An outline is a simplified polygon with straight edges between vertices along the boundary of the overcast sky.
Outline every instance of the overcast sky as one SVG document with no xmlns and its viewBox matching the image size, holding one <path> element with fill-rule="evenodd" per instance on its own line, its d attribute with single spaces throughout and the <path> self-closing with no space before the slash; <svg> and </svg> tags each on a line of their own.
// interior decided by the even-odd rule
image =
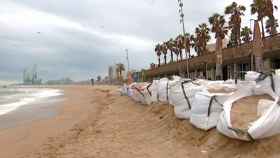
<svg viewBox="0 0 280 158">
<path fill-rule="evenodd" d="M 166 40 L 181 33 L 182 28 L 179 24 L 178 7 L 177 0 L 78 0 L 1 0 L 0 17 L 0 80 L 13 80 L 20 81 L 22 77 L 22 71 L 27 67 L 37 64 L 41 76 L 44 80 L 53 79 L 58 79 L 64 77 L 69 77 L 75 80 L 82 80 L 99 75 L 105 76 L 107 73 L 108 66 L 120 62 L 125 63 L 125 49 L 129 50 L 130 61 L 132 69 L 148 68 L 150 63 L 156 62 L 156 57 L 154 51 L 154 45 L 158 42 Z M 224 7 L 232 2 L 232 0 L 217 0 L 213 1 L 205 0 L 183 0 L 185 4 L 184 8 L 185 16 L 186 28 L 188 32 L 193 33 L 194 27 L 203 22 L 207 22 L 208 17 L 215 12 L 223 13 Z M 236 0 L 247 7 L 246 16 L 243 20 L 243 25 L 250 25 L 249 19 L 251 18 L 249 5 L 252 0 Z M 275 15 L 279 20 L 279 10 Z M 275 0 L 275 4 L 279 4 L 280 0 Z"/>
</svg>

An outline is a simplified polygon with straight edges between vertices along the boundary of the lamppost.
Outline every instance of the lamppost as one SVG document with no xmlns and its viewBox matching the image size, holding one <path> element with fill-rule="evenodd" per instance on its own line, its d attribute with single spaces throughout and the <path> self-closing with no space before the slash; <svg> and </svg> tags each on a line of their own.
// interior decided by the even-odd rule
<svg viewBox="0 0 280 158">
<path fill-rule="evenodd" d="M 185 28 L 184 17 L 183 8 L 183 4 L 182 0 L 178 0 L 179 8 L 180 19 L 180 23 L 182 23 L 183 31 L 183 35 L 185 39 L 186 33 Z M 187 78 L 188 78 L 190 77 L 189 72 L 189 59 L 190 55 L 188 51 L 189 56 L 188 54 L 187 61 Z M 185 48 L 185 51 L 187 55 L 187 48 Z"/>
<path fill-rule="evenodd" d="M 127 66 L 127 70 L 129 73 L 130 66 L 129 62 L 128 49 L 125 49 L 126 53 Z"/>
</svg>

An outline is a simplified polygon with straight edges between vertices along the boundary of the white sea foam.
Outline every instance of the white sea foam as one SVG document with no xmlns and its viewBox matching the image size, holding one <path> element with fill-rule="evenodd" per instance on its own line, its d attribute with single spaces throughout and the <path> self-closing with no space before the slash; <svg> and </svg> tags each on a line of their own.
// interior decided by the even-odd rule
<svg viewBox="0 0 280 158">
<path fill-rule="evenodd" d="M 18 92 L 15 94 L 7 95 L 1 98 L 5 101 L 6 100 L 2 98 L 6 98 L 8 101 L 8 103 L 0 104 L 0 115 L 3 115 L 13 111 L 17 109 L 22 106 L 26 106 L 27 105 L 35 102 L 40 100 L 49 98 L 63 95 L 63 93 L 61 90 L 53 89 L 49 89 L 43 88 L 45 89 L 33 88 L 20 88 L 15 90 Z"/>
</svg>

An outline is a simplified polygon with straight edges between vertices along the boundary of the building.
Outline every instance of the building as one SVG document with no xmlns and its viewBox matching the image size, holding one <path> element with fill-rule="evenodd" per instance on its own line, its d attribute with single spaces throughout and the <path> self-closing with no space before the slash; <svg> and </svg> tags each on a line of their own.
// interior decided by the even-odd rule
<svg viewBox="0 0 280 158">
<path fill-rule="evenodd" d="M 42 80 L 39 78 L 37 70 L 37 65 L 34 65 L 32 68 L 28 68 L 24 70 L 23 75 L 23 84 L 28 85 L 37 85 L 42 84 Z"/>
<path fill-rule="evenodd" d="M 111 66 L 109 66 L 108 71 L 108 79 L 110 84 L 117 84 L 121 82 L 126 79 L 127 79 L 127 75 L 126 77 L 127 74 L 125 72 L 125 68 L 123 64 L 121 63 L 116 64 Z"/>
<path fill-rule="evenodd" d="M 273 36 L 266 37 L 262 40 L 258 40 L 256 37 L 260 36 L 260 31 L 258 31 L 255 26 L 254 36 L 254 40 L 248 43 L 244 43 L 238 47 L 230 48 L 226 48 L 222 49 L 222 79 L 226 80 L 236 78 L 243 79 L 246 72 L 251 70 L 257 72 L 259 67 L 263 67 L 264 72 L 269 72 L 276 69 L 280 69 L 280 33 Z M 189 59 L 189 66 L 190 78 L 194 79 L 197 78 L 202 78 L 212 80 L 216 80 L 216 70 L 217 54 L 215 50 L 204 53 L 204 55 L 195 57 Z M 151 80 L 157 78 L 175 75 L 186 75 L 187 69 L 187 60 L 183 60 L 178 62 L 162 65 L 159 67 L 153 68 L 145 71 L 146 79 Z M 256 58 L 259 58 L 260 56 L 263 60 L 262 64 L 256 64 Z"/>
</svg>

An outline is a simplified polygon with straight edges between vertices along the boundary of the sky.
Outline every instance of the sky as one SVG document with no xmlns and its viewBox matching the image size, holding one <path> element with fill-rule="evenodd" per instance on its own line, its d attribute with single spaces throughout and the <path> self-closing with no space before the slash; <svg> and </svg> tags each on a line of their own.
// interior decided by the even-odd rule
<svg viewBox="0 0 280 158">
<path fill-rule="evenodd" d="M 83 80 L 100 75 L 103 76 L 107 75 L 108 70 L 108 66 L 121 62 L 126 64 L 126 54 L 125 49 L 128 49 L 131 69 L 136 69 L 149 68 L 150 63 L 157 63 L 154 47 L 157 43 L 168 40 L 175 37 L 182 32 L 182 27 L 179 22 L 178 4 L 176 0 L 78 0 L 0 0 L 0 80 L 9 81 L 21 81 L 23 70 L 35 64 L 38 66 L 39 76 L 45 81 L 51 79 L 59 79 L 65 77 L 69 77 L 75 80 Z M 193 33 L 196 26 L 203 22 L 207 22 L 209 16 L 216 12 L 222 14 L 226 5 L 232 4 L 233 0 L 217 0 L 213 1 L 205 0 L 183 0 L 185 17 L 186 29 L 188 33 Z M 243 26 L 247 25 L 250 26 L 250 19 L 255 17 L 250 15 L 250 10 L 249 6 L 252 0 L 235 0 L 240 4 L 244 4 L 247 8 L 246 15 L 243 19 Z M 280 15 L 279 11 L 274 15 L 279 19 Z M 274 0 L 275 4 L 279 4 L 280 0 Z"/>
</svg>

